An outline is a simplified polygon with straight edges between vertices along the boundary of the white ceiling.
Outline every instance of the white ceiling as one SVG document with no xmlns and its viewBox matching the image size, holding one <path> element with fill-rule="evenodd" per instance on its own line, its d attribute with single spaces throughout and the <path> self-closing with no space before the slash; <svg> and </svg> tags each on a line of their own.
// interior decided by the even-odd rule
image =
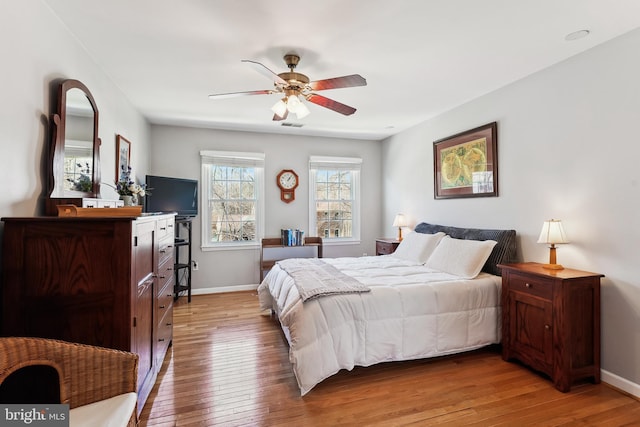
<svg viewBox="0 0 640 427">
<path fill-rule="evenodd" d="M 140 112 L 152 123 L 371 139 L 382 139 L 640 26 L 640 0 L 212 0 L 44 0 Z M 282 58 L 289 51 L 302 56 L 296 71 L 316 80 L 358 73 L 367 79 L 368 86 L 321 91 L 322 95 L 357 108 L 355 115 L 345 116 L 310 103 L 311 114 L 300 120 L 290 116 L 287 122 L 303 124 L 302 128 L 291 128 L 272 121 L 271 107 L 280 97 L 274 94 L 215 100 L 208 99 L 209 94 L 273 88 L 272 82 L 241 59 L 258 61 L 277 73 L 288 71 Z M 581 28 L 592 31 L 588 37 L 569 42 L 564 36 Z"/>
</svg>

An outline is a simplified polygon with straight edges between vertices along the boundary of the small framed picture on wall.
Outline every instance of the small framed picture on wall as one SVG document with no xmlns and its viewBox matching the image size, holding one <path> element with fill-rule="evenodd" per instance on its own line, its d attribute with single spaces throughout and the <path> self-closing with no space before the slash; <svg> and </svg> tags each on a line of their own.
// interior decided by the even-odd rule
<svg viewBox="0 0 640 427">
<path fill-rule="evenodd" d="M 121 180 L 123 178 L 123 174 L 126 174 L 130 165 L 131 142 L 129 141 L 121 135 L 117 135 L 116 140 L 116 173 L 115 175 L 117 180 Z"/>
</svg>

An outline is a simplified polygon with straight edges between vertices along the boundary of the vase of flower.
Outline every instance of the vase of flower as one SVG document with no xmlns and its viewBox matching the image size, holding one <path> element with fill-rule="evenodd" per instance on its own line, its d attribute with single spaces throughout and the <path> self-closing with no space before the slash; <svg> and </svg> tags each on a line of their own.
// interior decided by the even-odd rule
<svg viewBox="0 0 640 427">
<path fill-rule="evenodd" d="M 121 195 L 120 198 L 124 202 L 124 206 L 133 206 L 133 196 L 131 195 Z"/>
<path fill-rule="evenodd" d="M 121 171 L 120 178 L 115 183 L 116 185 L 110 187 L 114 188 L 121 198 L 119 199 L 124 201 L 124 206 L 137 206 L 141 201 L 141 199 L 147 195 L 151 195 L 147 188 L 146 184 L 136 184 L 131 175 L 131 167 L 129 166 Z"/>
</svg>

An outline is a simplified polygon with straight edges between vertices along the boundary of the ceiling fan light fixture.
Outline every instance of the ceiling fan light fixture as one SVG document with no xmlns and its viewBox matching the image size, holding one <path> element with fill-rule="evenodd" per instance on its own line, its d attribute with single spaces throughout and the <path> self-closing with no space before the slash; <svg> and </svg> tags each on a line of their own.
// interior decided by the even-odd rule
<svg viewBox="0 0 640 427">
<path fill-rule="evenodd" d="M 298 108 L 301 103 L 297 95 L 292 95 L 288 96 L 286 105 L 289 112 L 296 113 Z"/>
<path fill-rule="evenodd" d="M 303 102 L 299 102 L 299 106 L 297 108 L 295 112 L 298 119 L 302 119 L 310 114 L 310 110 L 308 108 Z"/>
<path fill-rule="evenodd" d="M 287 104 L 284 102 L 286 98 L 279 100 L 276 104 L 275 103 L 271 109 L 276 115 L 280 117 L 284 117 L 284 115 L 287 110 Z"/>
<path fill-rule="evenodd" d="M 289 112 L 295 113 L 298 118 L 303 118 L 311 113 L 303 101 L 309 102 L 347 116 L 354 114 L 357 109 L 313 92 L 315 91 L 362 86 L 367 86 L 366 80 L 358 74 L 348 75 L 326 79 L 310 81 L 309 77 L 303 74 L 294 72 L 300 58 L 298 55 L 292 53 L 285 55 L 284 60 L 291 71 L 277 74 L 261 63 L 250 60 L 242 60 L 242 62 L 252 65 L 257 71 L 271 79 L 274 85 L 274 89 L 257 90 L 240 92 L 212 94 L 208 96 L 212 99 L 221 99 L 248 95 L 277 94 L 283 97 L 270 108 L 274 113 L 273 121 L 281 121 L 286 119 Z"/>
</svg>

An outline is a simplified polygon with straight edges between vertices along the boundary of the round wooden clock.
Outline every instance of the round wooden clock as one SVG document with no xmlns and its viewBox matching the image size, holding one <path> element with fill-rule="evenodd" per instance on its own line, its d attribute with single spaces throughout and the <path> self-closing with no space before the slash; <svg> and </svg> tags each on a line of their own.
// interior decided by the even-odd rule
<svg viewBox="0 0 640 427">
<path fill-rule="evenodd" d="M 298 175 L 294 171 L 289 169 L 286 169 L 279 172 L 277 176 L 277 184 L 280 189 L 281 193 L 280 197 L 283 202 L 288 203 L 292 202 L 295 198 L 295 190 L 299 183 Z"/>
</svg>

